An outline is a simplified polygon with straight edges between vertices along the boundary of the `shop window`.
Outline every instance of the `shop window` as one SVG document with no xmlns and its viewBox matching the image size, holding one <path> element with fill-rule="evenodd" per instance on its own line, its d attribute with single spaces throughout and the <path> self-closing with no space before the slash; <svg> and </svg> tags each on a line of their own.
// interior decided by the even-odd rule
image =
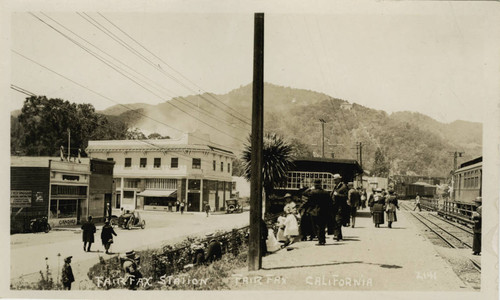
<svg viewBox="0 0 500 300">
<path fill-rule="evenodd" d="M 108 156 L 107 161 L 113 161 L 115 160 L 111 157 L 109 157 Z"/>
<path fill-rule="evenodd" d="M 199 158 L 193 158 L 192 161 L 192 169 L 201 169 L 201 159 Z"/>
<path fill-rule="evenodd" d="M 50 203 L 50 214 L 49 218 L 57 218 L 57 200 L 51 200 Z"/>
<path fill-rule="evenodd" d="M 201 182 L 200 180 L 189 180 L 188 187 L 189 190 L 200 190 L 200 186 Z"/>
<path fill-rule="evenodd" d="M 178 158 L 176 157 L 172 157 L 171 160 L 171 168 L 178 168 Z"/>
<path fill-rule="evenodd" d="M 132 163 L 132 158 L 125 158 L 125 162 L 124 166 L 127 167 L 131 167 Z"/>
<path fill-rule="evenodd" d="M 140 168 L 146 168 L 147 164 L 147 158 L 140 158 Z"/>
<path fill-rule="evenodd" d="M 124 191 L 123 193 L 123 197 L 126 198 L 134 198 L 134 191 Z"/>
<path fill-rule="evenodd" d="M 77 200 L 73 199 L 61 199 L 60 201 L 59 199 L 58 214 L 58 218 L 75 218 L 77 215 Z"/>
<path fill-rule="evenodd" d="M 161 166 L 161 158 L 154 158 L 154 168 L 160 168 Z"/>
</svg>

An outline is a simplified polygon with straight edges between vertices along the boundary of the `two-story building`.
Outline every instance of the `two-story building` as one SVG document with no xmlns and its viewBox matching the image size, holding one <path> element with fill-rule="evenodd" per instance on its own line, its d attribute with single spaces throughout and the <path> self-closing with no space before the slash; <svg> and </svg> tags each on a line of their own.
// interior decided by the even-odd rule
<svg viewBox="0 0 500 300">
<path fill-rule="evenodd" d="M 184 202 L 188 211 L 202 211 L 205 203 L 209 203 L 212 210 L 219 210 L 224 208 L 226 199 L 230 198 L 232 183 L 232 162 L 235 157 L 231 151 L 210 143 L 207 135 L 196 135 L 191 133 L 183 135 L 180 139 L 140 140 L 116 140 L 90 141 L 86 151 L 89 157 L 115 161 L 114 175 L 116 187 L 116 196 L 112 204 L 114 208 L 175 211 L 179 203 Z"/>
<path fill-rule="evenodd" d="M 113 181 L 113 162 L 103 160 L 83 158 L 69 161 L 56 157 L 41 157 L 11 156 L 11 188 L 10 192 L 11 220 L 11 232 L 28 231 L 29 219 L 43 217 L 47 217 L 52 227 L 75 225 L 82 222 L 91 214 L 96 221 L 103 221 L 110 212 L 105 210 L 109 208 L 114 190 Z"/>
</svg>

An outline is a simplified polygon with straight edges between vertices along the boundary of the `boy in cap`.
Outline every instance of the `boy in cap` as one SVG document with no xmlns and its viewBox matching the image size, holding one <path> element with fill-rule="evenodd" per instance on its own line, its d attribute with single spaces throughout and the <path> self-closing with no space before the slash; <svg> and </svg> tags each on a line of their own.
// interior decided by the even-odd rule
<svg viewBox="0 0 500 300">
<path fill-rule="evenodd" d="M 74 277 L 70 263 L 71 263 L 72 256 L 67 256 L 64 260 L 65 263 L 62 270 L 62 275 L 61 279 L 63 286 L 64 290 L 71 290 L 71 285 L 73 281 L 74 283 Z"/>
</svg>

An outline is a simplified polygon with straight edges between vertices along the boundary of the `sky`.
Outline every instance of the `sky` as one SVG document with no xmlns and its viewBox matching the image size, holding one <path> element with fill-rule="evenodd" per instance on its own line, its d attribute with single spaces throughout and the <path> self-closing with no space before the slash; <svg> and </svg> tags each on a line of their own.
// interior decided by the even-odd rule
<svg viewBox="0 0 500 300">
<path fill-rule="evenodd" d="M 219 8 L 198 7 L 171 0 L 171 7 L 131 7 L 124 11 L 97 6 L 90 9 L 83 7 L 44 8 L 34 7 L 10 14 L 10 83 L 33 93 L 80 103 L 90 103 L 100 110 L 116 104 L 143 103 L 157 104 L 175 97 L 207 92 L 222 94 L 252 82 L 253 36 L 253 12 L 260 8 L 265 12 L 264 81 L 279 85 L 311 90 L 390 113 L 396 111 L 412 111 L 424 113 L 439 121 L 447 123 L 459 119 L 481 123 L 485 113 L 498 96 L 498 78 L 499 22 L 490 6 L 458 2 L 419 3 L 397 2 L 370 2 L 365 5 L 353 5 L 346 2 L 316 2 L 322 5 L 284 7 L 262 4 L 256 7 L 235 6 L 226 9 L 221 3 Z M 9 94 L 11 110 L 20 109 L 26 95 L 11 89 Z M 84 48 L 96 54 L 112 67 L 88 53 Z M 77 41 L 81 47 L 68 40 Z"/>
</svg>

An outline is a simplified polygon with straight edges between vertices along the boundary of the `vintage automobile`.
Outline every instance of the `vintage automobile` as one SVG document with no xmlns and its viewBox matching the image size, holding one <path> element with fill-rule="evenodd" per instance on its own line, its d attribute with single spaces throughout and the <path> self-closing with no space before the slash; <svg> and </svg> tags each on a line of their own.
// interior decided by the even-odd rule
<svg viewBox="0 0 500 300">
<path fill-rule="evenodd" d="M 122 228 L 126 229 L 137 228 L 141 227 L 140 228 L 144 229 L 146 224 L 145 222 L 137 211 L 125 210 L 123 214 L 118 217 L 117 225 Z"/>
<path fill-rule="evenodd" d="M 238 199 L 229 199 L 227 200 L 226 201 L 226 213 L 239 213 L 243 212 L 243 208 L 242 207 L 239 203 Z"/>
</svg>

